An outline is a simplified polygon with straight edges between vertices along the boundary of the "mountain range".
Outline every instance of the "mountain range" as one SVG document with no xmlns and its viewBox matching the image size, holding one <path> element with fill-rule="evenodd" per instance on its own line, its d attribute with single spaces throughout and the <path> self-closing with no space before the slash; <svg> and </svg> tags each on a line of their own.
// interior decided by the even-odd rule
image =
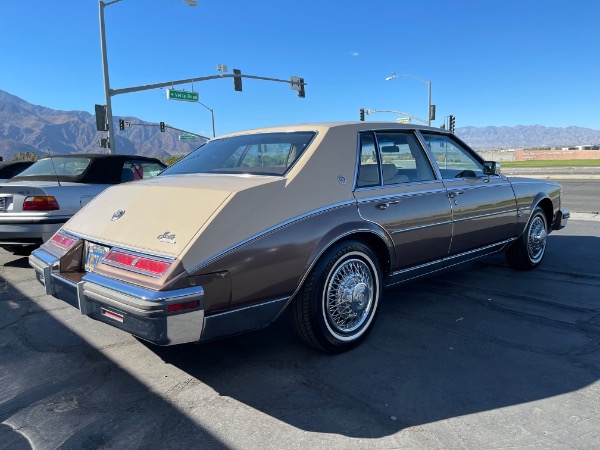
<svg viewBox="0 0 600 450">
<path fill-rule="evenodd" d="M 0 155 L 7 161 L 20 152 L 33 152 L 40 156 L 45 155 L 49 151 L 53 154 L 88 153 L 107 153 L 107 149 L 99 147 L 99 139 L 105 137 L 107 132 L 97 132 L 95 116 L 85 111 L 62 111 L 32 104 L 0 89 Z M 115 122 L 122 118 L 131 122 L 132 127 L 116 133 L 118 152 L 124 154 L 134 154 L 164 158 L 174 155 L 187 154 L 205 141 L 204 139 L 179 141 L 179 132 L 168 128 L 161 133 L 157 124 L 146 122 L 134 117 L 114 117 Z"/>
<path fill-rule="evenodd" d="M 106 137 L 106 132 L 97 132 L 95 116 L 85 111 L 62 111 L 32 104 L 0 89 L 0 155 L 7 161 L 20 152 L 33 152 L 41 156 L 49 151 L 55 154 L 84 153 L 95 153 L 108 151 L 99 147 L 98 142 L 101 137 Z M 456 129 L 456 135 L 477 150 L 509 148 L 559 147 L 600 143 L 600 130 L 572 126 L 563 128 L 537 125 L 527 126 L 519 126 L 512 127 L 500 126 L 475 127 L 469 126 Z M 119 153 L 134 154 L 164 158 L 174 155 L 186 154 L 199 146 L 205 140 L 199 139 L 184 141 L 179 140 L 180 131 L 169 129 L 161 133 L 157 124 L 146 122 L 135 117 L 114 117 L 115 122 L 119 119 L 128 120 L 133 126 L 115 134 Z"/>
</svg>

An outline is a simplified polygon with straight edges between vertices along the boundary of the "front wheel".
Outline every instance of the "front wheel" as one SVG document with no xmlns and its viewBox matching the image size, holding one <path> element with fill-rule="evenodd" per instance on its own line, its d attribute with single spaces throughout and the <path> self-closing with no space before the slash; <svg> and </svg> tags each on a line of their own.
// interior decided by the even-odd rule
<svg viewBox="0 0 600 450">
<path fill-rule="evenodd" d="M 507 250 L 505 254 L 508 262 L 511 267 L 520 270 L 529 270 L 538 266 L 541 262 L 545 253 L 548 231 L 547 220 L 543 210 L 539 207 L 536 207 L 533 212 L 524 232 Z"/>
<path fill-rule="evenodd" d="M 314 266 L 294 300 L 291 309 L 294 328 L 299 337 L 316 349 L 330 353 L 340 353 L 355 347 L 365 338 L 372 328 L 378 311 L 382 281 L 381 270 L 377 259 L 369 247 L 359 241 L 347 241 L 336 244 L 325 253 Z"/>
</svg>

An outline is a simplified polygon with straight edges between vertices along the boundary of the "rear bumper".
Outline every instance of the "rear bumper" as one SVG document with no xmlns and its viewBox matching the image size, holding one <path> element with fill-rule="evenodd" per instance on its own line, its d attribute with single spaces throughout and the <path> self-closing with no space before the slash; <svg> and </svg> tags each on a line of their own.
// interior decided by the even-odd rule
<svg viewBox="0 0 600 450">
<path fill-rule="evenodd" d="M 62 225 L 68 221 L 70 217 L 58 217 L 52 218 L 31 216 L 33 217 L 23 217 L 7 216 L 5 217 L 0 217 L 0 244 L 20 245 L 19 244 L 25 245 L 33 243 L 41 243 L 47 241 Z"/>
<path fill-rule="evenodd" d="M 555 230 L 559 230 L 563 228 L 567 225 L 568 220 L 570 217 L 570 213 L 569 211 L 560 209 L 561 210 L 558 210 L 555 216 L 554 220 L 552 224 L 552 229 Z"/>
<path fill-rule="evenodd" d="M 38 280 L 45 287 L 46 293 L 62 300 L 79 309 L 82 314 L 125 331 L 157 345 L 172 345 L 199 341 L 204 329 L 204 289 L 198 286 L 169 291 L 154 291 L 92 273 L 87 273 L 76 282 L 60 274 L 60 264 L 58 259 L 39 248 L 30 255 L 29 262 L 34 269 Z M 167 306 L 196 301 L 198 306 L 181 311 L 169 312 Z"/>
</svg>

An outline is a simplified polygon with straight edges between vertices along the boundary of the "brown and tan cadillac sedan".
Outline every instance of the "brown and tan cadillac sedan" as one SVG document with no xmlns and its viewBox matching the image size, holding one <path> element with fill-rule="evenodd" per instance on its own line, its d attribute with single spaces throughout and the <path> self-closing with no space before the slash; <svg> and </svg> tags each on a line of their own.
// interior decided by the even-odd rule
<svg viewBox="0 0 600 450">
<path fill-rule="evenodd" d="M 83 208 L 29 259 L 47 293 L 78 307 L 81 313 L 159 345 L 200 342 L 266 326 L 290 307 L 295 330 L 306 343 L 326 352 L 342 352 L 359 344 L 373 327 L 384 288 L 496 252 L 504 251 L 510 265 L 517 269 L 532 269 L 543 260 L 548 232 L 564 227 L 570 214 L 561 208 L 561 187 L 553 182 L 504 177 L 495 162 L 486 162 L 452 134 L 435 128 L 387 123 L 361 122 L 285 126 L 237 133 L 213 139 L 153 179 L 111 187 Z"/>
</svg>

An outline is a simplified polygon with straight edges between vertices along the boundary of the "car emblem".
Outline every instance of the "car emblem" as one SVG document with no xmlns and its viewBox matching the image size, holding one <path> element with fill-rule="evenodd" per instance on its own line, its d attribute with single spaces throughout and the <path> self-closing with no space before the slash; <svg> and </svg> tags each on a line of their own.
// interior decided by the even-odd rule
<svg viewBox="0 0 600 450">
<path fill-rule="evenodd" d="M 346 178 L 344 176 L 340 175 L 337 178 L 338 182 L 343 185 L 347 184 L 346 183 Z"/>
<path fill-rule="evenodd" d="M 125 213 L 125 211 L 123 210 L 117 210 L 113 215 L 111 221 L 113 221 L 113 222 L 121 218 Z"/>
<path fill-rule="evenodd" d="M 161 242 L 172 244 L 176 244 L 176 236 L 175 234 L 171 234 L 169 233 L 171 232 L 167 231 L 162 234 L 156 237 Z"/>
</svg>

